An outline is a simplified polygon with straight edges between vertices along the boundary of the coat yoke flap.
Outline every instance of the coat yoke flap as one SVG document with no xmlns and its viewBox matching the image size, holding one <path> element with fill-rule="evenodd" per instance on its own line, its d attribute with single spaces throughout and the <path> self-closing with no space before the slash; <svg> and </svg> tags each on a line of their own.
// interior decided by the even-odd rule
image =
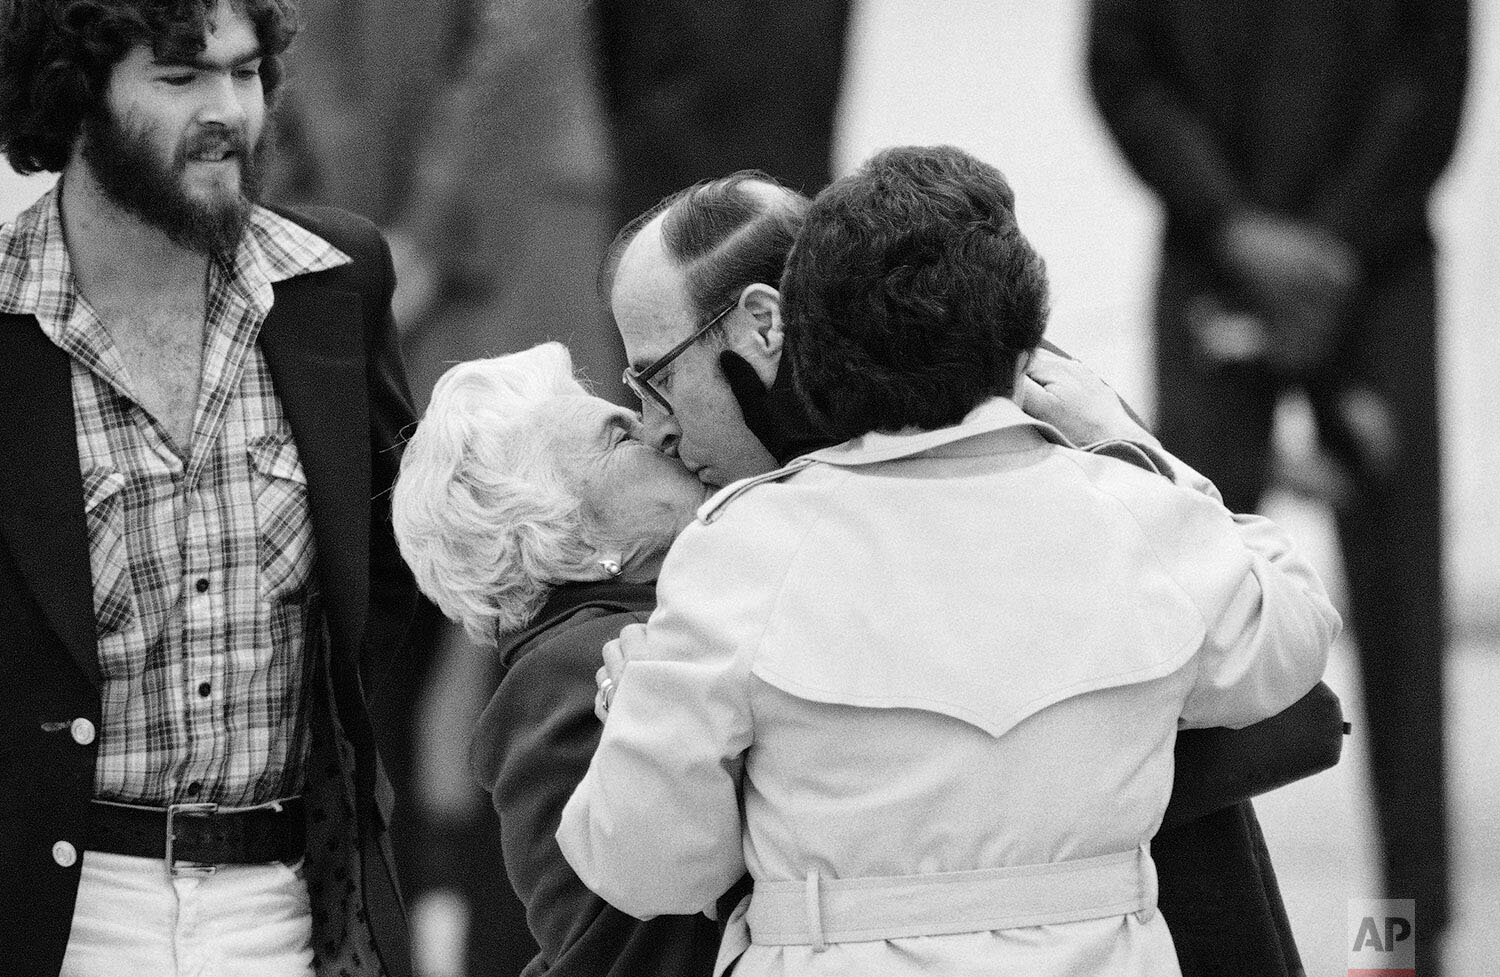
<svg viewBox="0 0 1500 977">
<path fill-rule="evenodd" d="M 789 694 L 815 701 L 868 707 L 921 709 L 951 716 L 998 736 L 1050 704 L 1088 692 L 1157 679 L 1183 666 L 1201 646 L 1207 631 L 1200 609 L 1184 588 L 1178 568 L 1164 565 L 1147 529 L 1110 494 L 1083 489 L 1077 452 L 1044 449 L 1029 456 L 1012 456 L 997 473 L 988 460 L 910 459 L 895 466 L 867 466 L 816 501 L 823 512 L 796 550 L 752 658 L 751 672 Z M 1083 465 L 1111 466 L 1137 482 L 1153 479 L 1167 492 L 1166 480 L 1104 458 Z M 780 501 L 797 505 L 793 492 Z"/>
</svg>

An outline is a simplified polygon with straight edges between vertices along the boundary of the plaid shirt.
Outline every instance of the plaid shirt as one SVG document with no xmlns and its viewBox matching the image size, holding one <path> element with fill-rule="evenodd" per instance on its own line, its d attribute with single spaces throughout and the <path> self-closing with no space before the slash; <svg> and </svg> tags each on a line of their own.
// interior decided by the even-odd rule
<svg viewBox="0 0 1500 977">
<path fill-rule="evenodd" d="M 63 235 L 58 186 L 0 231 L 0 311 L 34 315 L 48 338 L 70 356 L 77 442 L 82 471 L 95 604 L 102 710 L 95 789 L 99 798 L 156 805 L 191 799 L 238 806 L 299 793 L 307 746 L 303 720 L 306 671 L 325 641 L 321 604 L 313 575 L 314 554 L 305 480 L 294 441 L 255 340 L 273 301 L 272 283 L 351 261 L 324 240 L 262 208 L 255 209 L 236 257 L 210 263 L 202 379 L 190 443 L 181 457 L 132 395 L 119 350 L 77 287 Z"/>
</svg>

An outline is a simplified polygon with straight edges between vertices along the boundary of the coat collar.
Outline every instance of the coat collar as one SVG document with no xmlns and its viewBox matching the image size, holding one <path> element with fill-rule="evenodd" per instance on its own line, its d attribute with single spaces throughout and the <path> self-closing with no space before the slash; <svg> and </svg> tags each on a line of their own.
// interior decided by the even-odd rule
<svg viewBox="0 0 1500 977">
<path fill-rule="evenodd" d="M 1016 402 L 1008 398 L 996 397 L 977 406 L 957 425 L 928 431 L 912 429 L 895 433 L 872 432 L 838 445 L 816 451 L 807 456 L 813 460 L 844 467 L 879 463 L 936 451 L 961 442 L 982 438 L 986 450 L 1023 450 L 1038 443 L 1039 438 L 1056 444 L 1071 446 L 1070 442 L 1055 428 L 1027 415 Z"/>
<path fill-rule="evenodd" d="M 61 205 L 64 181 L 60 180 L 10 223 L 0 225 L 0 312 L 34 315 L 56 342 L 76 307 L 77 293 L 72 260 L 64 235 Z M 251 210 L 240 244 L 233 255 L 215 257 L 216 268 L 228 286 L 263 316 L 273 300 L 273 284 L 352 263 L 349 255 L 289 217 L 259 205 Z"/>
<path fill-rule="evenodd" d="M 1018 404 L 1007 398 L 997 397 L 976 407 L 957 425 L 930 431 L 913 429 L 892 434 L 875 432 L 796 458 L 780 468 L 731 483 L 712 496 L 697 510 L 696 518 L 705 525 L 714 522 L 729 503 L 758 485 L 780 481 L 819 462 L 841 467 L 869 465 L 930 453 L 963 453 L 969 450 L 982 450 L 986 452 L 1023 451 L 1046 442 L 1073 446 L 1057 429 L 1025 414 Z"/>
<path fill-rule="evenodd" d="M 503 675 L 529 650 L 534 640 L 585 608 L 599 608 L 615 611 L 652 611 L 656 602 L 655 583 L 621 583 L 616 580 L 594 583 L 571 583 L 557 586 L 531 621 L 522 631 L 498 635 L 497 652 Z"/>
</svg>

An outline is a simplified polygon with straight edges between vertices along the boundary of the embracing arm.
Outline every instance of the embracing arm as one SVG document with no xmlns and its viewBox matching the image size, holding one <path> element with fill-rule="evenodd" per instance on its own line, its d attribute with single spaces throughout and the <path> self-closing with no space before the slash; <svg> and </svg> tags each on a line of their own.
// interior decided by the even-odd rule
<svg viewBox="0 0 1500 977">
<path fill-rule="evenodd" d="M 1022 408 L 1088 450 L 1109 454 L 1158 473 L 1184 491 L 1139 496 L 1131 505 L 1132 514 L 1155 543 L 1157 557 L 1200 611 L 1207 634 L 1196 660 L 1197 683 L 1184 708 L 1185 727 L 1246 726 L 1286 709 L 1317 683 L 1341 623 L 1317 574 L 1278 526 L 1261 516 L 1230 514 L 1211 481 L 1166 451 L 1156 439 L 1126 415 L 1122 402 L 1102 380 L 1077 361 L 1039 353 L 1022 384 Z"/>
<path fill-rule="evenodd" d="M 1339 699 L 1326 684 L 1321 682 L 1294 705 L 1269 718 L 1241 729 L 1217 728 L 1181 730 L 1175 749 L 1175 772 L 1170 801 L 1163 818 L 1162 830 L 1173 828 L 1330 768 L 1339 761 L 1345 726 Z"/>
<path fill-rule="evenodd" d="M 1342 747 L 1343 723 L 1337 696 L 1321 682 L 1310 693 L 1280 713 L 1242 729 L 1214 728 L 1183 731 L 1178 737 L 1173 792 L 1165 823 L 1182 823 L 1313 774 L 1336 764 Z M 1024 384 L 1023 405 L 1027 412 L 1053 425 L 1075 442 L 1151 469 L 1215 500 L 1218 494 L 1208 480 L 1168 453 L 1123 401 L 1095 373 L 1057 348 L 1049 346 L 1050 353 L 1040 351 Z"/>
<path fill-rule="evenodd" d="M 1164 506 L 1147 515 L 1165 515 L 1157 548 L 1160 559 L 1175 569 L 1174 578 L 1200 609 L 1207 633 L 1195 660 L 1197 672 L 1193 689 L 1184 704 L 1181 721 L 1184 728 L 1227 727 L 1241 728 L 1286 710 L 1320 681 L 1330 648 L 1343 626 L 1319 577 L 1281 528 L 1263 516 L 1228 513 L 1209 480 L 1173 458 L 1176 483 L 1190 490 L 1173 513 Z"/>
<path fill-rule="evenodd" d="M 624 621 L 645 616 L 614 614 L 573 626 L 521 657 L 507 674 L 478 723 L 471 751 L 471 768 L 491 795 L 500 822 L 506 874 L 526 909 L 527 924 L 549 969 L 592 974 L 707 973 L 718 946 L 717 925 L 701 915 L 663 917 L 644 923 L 620 912 L 585 887 L 564 859 L 554 838 L 565 802 L 590 765 L 602 729 L 593 713 L 594 676 L 602 643 L 614 637 Z"/>
</svg>

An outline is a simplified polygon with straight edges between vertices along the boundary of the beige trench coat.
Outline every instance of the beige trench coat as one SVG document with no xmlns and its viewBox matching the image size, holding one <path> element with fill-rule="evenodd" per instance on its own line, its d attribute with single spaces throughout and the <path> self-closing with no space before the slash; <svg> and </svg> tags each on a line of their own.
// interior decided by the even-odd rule
<svg viewBox="0 0 1500 977">
<path fill-rule="evenodd" d="M 899 435 L 870 435 L 795 463 L 788 477 L 727 488 L 706 506 L 669 554 L 643 645 L 634 644 L 593 763 L 565 809 L 557 841 L 585 884 L 637 917 L 697 911 L 748 870 L 759 886 L 770 882 L 908 876 L 1060 862 L 1134 850 L 1155 833 L 1171 789 L 1174 736 L 1180 726 L 1243 726 L 1283 710 L 1316 684 L 1340 623 L 1317 576 L 1276 526 L 1261 517 L 1230 515 L 1205 479 L 1157 449 L 1084 452 L 1003 398 L 980 406 L 955 429 Z M 735 974 L 1023 974 L 1029 977 L 1160 977 L 1179 973 L 1171 937 L 1159 913 L 1144 912 L 1053 924 L 834 943 L 826 948 L 749 944 Z M 736 920 L 722 962 L 744 947 L 744 920 Z M 1107 455 L 1150 455 L 1167 476 Z"/>
</svg>

